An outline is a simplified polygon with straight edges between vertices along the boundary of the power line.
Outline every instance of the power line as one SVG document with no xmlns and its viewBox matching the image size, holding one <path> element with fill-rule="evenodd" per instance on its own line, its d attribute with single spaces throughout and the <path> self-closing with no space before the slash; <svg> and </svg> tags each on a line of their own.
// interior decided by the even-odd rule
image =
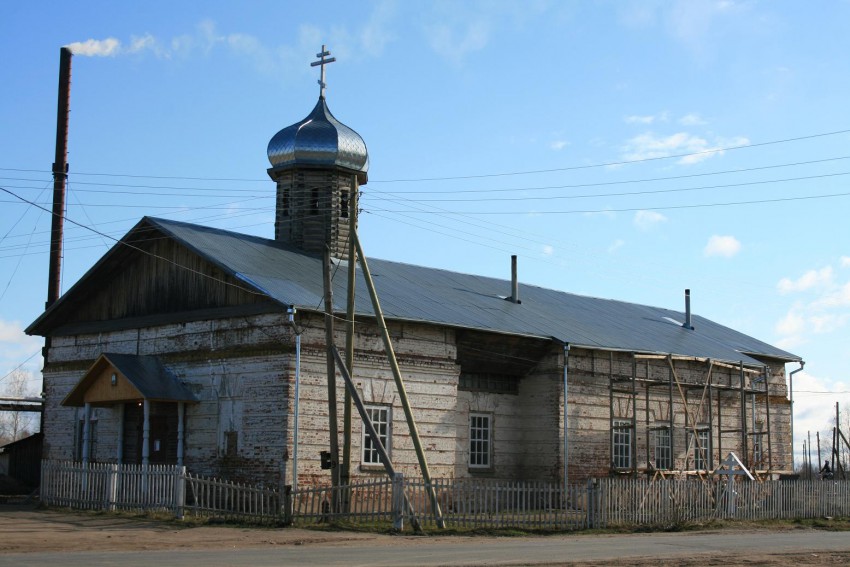
<svg viewBox="0 0 850 567">
<path fill-rule="evenodd" d="M 740 150 L 801 141 L 849 133 L 850 129 L 819 133 L 757 143 L 752 143 L 705 150 L 693 152 L 627 160 L 612 161 L 592 164 L 535 170 L 528 170 L 441 177 L 371 180 L 372 183 L 399 183 L 474 179 L 528 175 L 609 167 L 715 154 L 730 151 Z M 268 179 L 246 178 L 223 178 L 192 176 L 162 176 L 93 172 L 75 172 L 74 175 L 112 177 L 120 177 L 142 179 L 159 179 L 201 181 L 241 182 L 268 182 Z M 0 168 L 0 171 L 8 171 L 51 174 L 51 171 L 36 169 L 12 168 Z"/>
<path fill-rule="evenodd" d="M 557 200 L 627 196 L 633 196 L 653 194 L 664 194 L 715 189 L 720 189 L 797 181 L 843 176 L 850 175 L 850 171 L 801 177 L 746 182 L 686 188 L 664 189 L 630 192 L 573 195 L 538 196 L 506 197 L 496 197 L 483 199 L 479 198 L 471 199 L 404 199 L 409 201 L 422 202 L 487 202 L 510 201 Z M 383 193 L 389 195 L 398 195 L 394 193 Z M 395 199 L 383 199 L 392 202 Z"/>
<path fill-rule="evenodd" d="M 712 149 L 695 152 L 637 159 L 633 160 L 625 160 L 569 167 L 484 174 L 447 177 L 417 178 L 372 181 L 376 183 L 391 183 L 437 181 L 485 178 L 514 176 L 569 171 L 618 166 L 664 160 L 675 159 L 720 153 L 731 151 L 805 140 L 841 134 L 850 133 L 850 129 L 771 141 Z"/>
<path fill-rule="evenodd" d="M 466 211 L 462 213 L 450 213 L 453 214 L 480 215 L 524 215 L 581 214 L 627 212 L 634 212 L 644 210 L 666 210 L 687 209 L 721 207 L 796 201 L 833 198 L 849 196 L 850 192 L 819 195 L 758 200 L 684 205 L 659 206 L 653 207 L 648 206 L 640 207 L 556 211 L 545 210 L 523 211 Z M 389 213 L 413 212 L 424 214 L 436 214 L 436 212 L 386 209 L 377 209 Z"/>
<path fill-rule="evenodd" d="M 746 173 L 757 171 L 829 162 L 850 159 L 850 155 L 816 160 L 735 169 L 663 177 L 632 179 L 601 182 L 543 186 L 482 189 L 453 189 L 441 191 L 432 189 L 420 191 L 405 191 L 398 193 L 394 193 L 386 191 L 379 191 L 385 194 L 397 194 L 412 195 L 416 194 L 465 193 L 485 193 L 529 191 L 538 191 L 559 189 L 593 187 L 634 184 L 674 180 L 740 173 Z"/>
<path fill-rule="evenodd" d="M 122 245 L 154 258 L 170 264 L 177 268 L 187 271 L 201 277 L 227 286 L 232 287 L 253 295 L 260 295 L 265 296 L 266 294 L 244 287 L 238 284 L 227 282 L 214 276 L 209 275 L 179 263 L 168 258 L 163 257 L 140 248 L 123 240 L 116 239 L 109 235 L 73 220 L 65 215 L 63 215 L 64 220 L 114 241 L 118 244 Z M 3 187 L 0 187 L 0 190 L 5 192 L 20 200 L 28 203 L 53 215 L 53 212 L 35 203 L 28 201 Z"/>
</svg>

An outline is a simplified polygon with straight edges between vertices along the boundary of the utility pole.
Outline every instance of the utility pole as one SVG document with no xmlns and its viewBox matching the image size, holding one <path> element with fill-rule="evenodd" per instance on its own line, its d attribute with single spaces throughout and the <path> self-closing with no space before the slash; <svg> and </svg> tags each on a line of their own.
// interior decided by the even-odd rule
<svg viewBox="0 0 850 567">
<path fill-rule="evenodd" d="M 356 259 L 356 246 L 354 240 L 354 236 L 357 229 L 358 197 L 359 186 L 356 175 L 352 175 L 348 203 L 349 232 L 348 253 L 346 329 L 346 339 L 345 362 L 349 375 L 353 377 L 354 371 L 355 307 Z M 347 387 L 344 394 L 343 439 L 343 451 L 341 477 L 343 486 L 348 486 L 350 479 L 351 449 L 352 435 L 352 397 Z M 343 505 L 344 510 L 348 511 L 349 505 L 348 490 Z"/>
<path fill-rule="evenodd" d="M 335 368 L 335 363 L 333 354 L 334 342 L 333 298 L 331 276 L 331 263 L 330 248 L 326 245 L 323 260 L 323 270 L 325 317 L 326 351 L 327 369 L 328 409 L 330 445 L 330 462 L 332 482 L 332 499 L 331 506 L 334 513 L 339 512 L 338 501 L 338 488 L 340 484 L 339 450 Z"/>
</svg>

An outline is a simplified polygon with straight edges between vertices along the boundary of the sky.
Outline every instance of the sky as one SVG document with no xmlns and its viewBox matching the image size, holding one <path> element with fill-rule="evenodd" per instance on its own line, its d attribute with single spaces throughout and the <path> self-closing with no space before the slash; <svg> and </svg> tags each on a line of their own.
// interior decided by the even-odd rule
<svg viewBox="0 0 850 567">
<path fill-rule="evenodd" d="M 307 116 L 318 98 L 316 55 L 324 44 L 337 61 L 327 67 L 327 103 L 335 116 L 364 137 L 370 156 L 369 181 L 362 189 L 360 232 L 366 256 L 510 279 L 510 254 L 518 254 L 520 282 L 576 293 L 684 310 L 684 289 L 691 289 L 693 312 L 801 356 L 806 367 L 794 376 L 796 453 L 808 432 L 830 430 L 836 402 L 850 409 L 850 246 L 850 104 L 850 0 L 824 1 L 816 11 L 795 1 L 680 0 L 542 1 L 204 2 L 0 2 L 0 338 L 0 386 L 17 367 L 39 375 L 41 339 L 22 332 L 42 311 L 46 300 L 50 214 L 55 143 L 59 51 L 65 45 L 73 48 L 66 234 L 61 287 L 66 291 L 122 236 L 146 214 L 273 238 L 274 185 L 268 177 L 267 143 L 277 131 Z"/>
</svg>

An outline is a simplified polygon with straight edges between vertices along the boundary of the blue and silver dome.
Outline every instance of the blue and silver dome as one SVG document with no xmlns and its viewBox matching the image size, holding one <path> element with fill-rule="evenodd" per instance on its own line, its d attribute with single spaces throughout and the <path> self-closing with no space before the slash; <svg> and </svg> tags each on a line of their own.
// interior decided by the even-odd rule
<svg viewBox="0 0 850 567">
<path fill-rule="evenodd" d="M 355 131 L 338 121 L 329 111 L 324 97 L 320 97 L 315 107 L 307 117 L 300 121 L 279 131 L 269 142 L 267 152 L 273 171 L 301 166 L 313 167 L 342 168 L 357 173 L 361 183 L 365 183 L 369 164 L 367 148 L 364 141 Z"/>
</svg>

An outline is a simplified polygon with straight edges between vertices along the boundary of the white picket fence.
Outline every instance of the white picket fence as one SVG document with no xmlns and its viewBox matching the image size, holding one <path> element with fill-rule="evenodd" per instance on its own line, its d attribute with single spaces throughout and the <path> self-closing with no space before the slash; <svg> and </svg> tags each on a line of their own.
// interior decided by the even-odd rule
<svg viewBox="0 0 850 567">
<path fill-rule="evenodd" d="M 568 486 L 540 481 L 503 481 L 484 479 L 432 479 L 433 492 L 422 479 L 402 477 L 359 481 L 343 487 L 309 487 L 294 492 L 201 477 L 187 473 L 184 467 L 101 464 L 43 461 L 40 499 L 47 505 L 83 509 L 168 511 L 181 518 L 184 514 L 286 524 L 329 523 L 385 523 L 395 526 L 469 528 L 481 527 L 562 530 L 624 526 L 667 526 L 718 519 L 759 520 L 850 516 L 850 481 L 801 480 L 727 483 L 719 479 L 693 480 L 622 478 L 593 479 L 584 484 Z M 441 510 L 439 523 L 432 507 L 435 500 Z"/>
<path fill-rule="evenodd" d="M 85 509 L 126 510 L 167 510 L 181 516 L 181 504 L 184 500 L 183 495 L 185 468 L 169 465 L 123 465 L 103 463 L 84 463 L 57 461 L 42 461 L 42 471 L 40 491 L 41 501 L 47 505 Z"/>
</svg>

